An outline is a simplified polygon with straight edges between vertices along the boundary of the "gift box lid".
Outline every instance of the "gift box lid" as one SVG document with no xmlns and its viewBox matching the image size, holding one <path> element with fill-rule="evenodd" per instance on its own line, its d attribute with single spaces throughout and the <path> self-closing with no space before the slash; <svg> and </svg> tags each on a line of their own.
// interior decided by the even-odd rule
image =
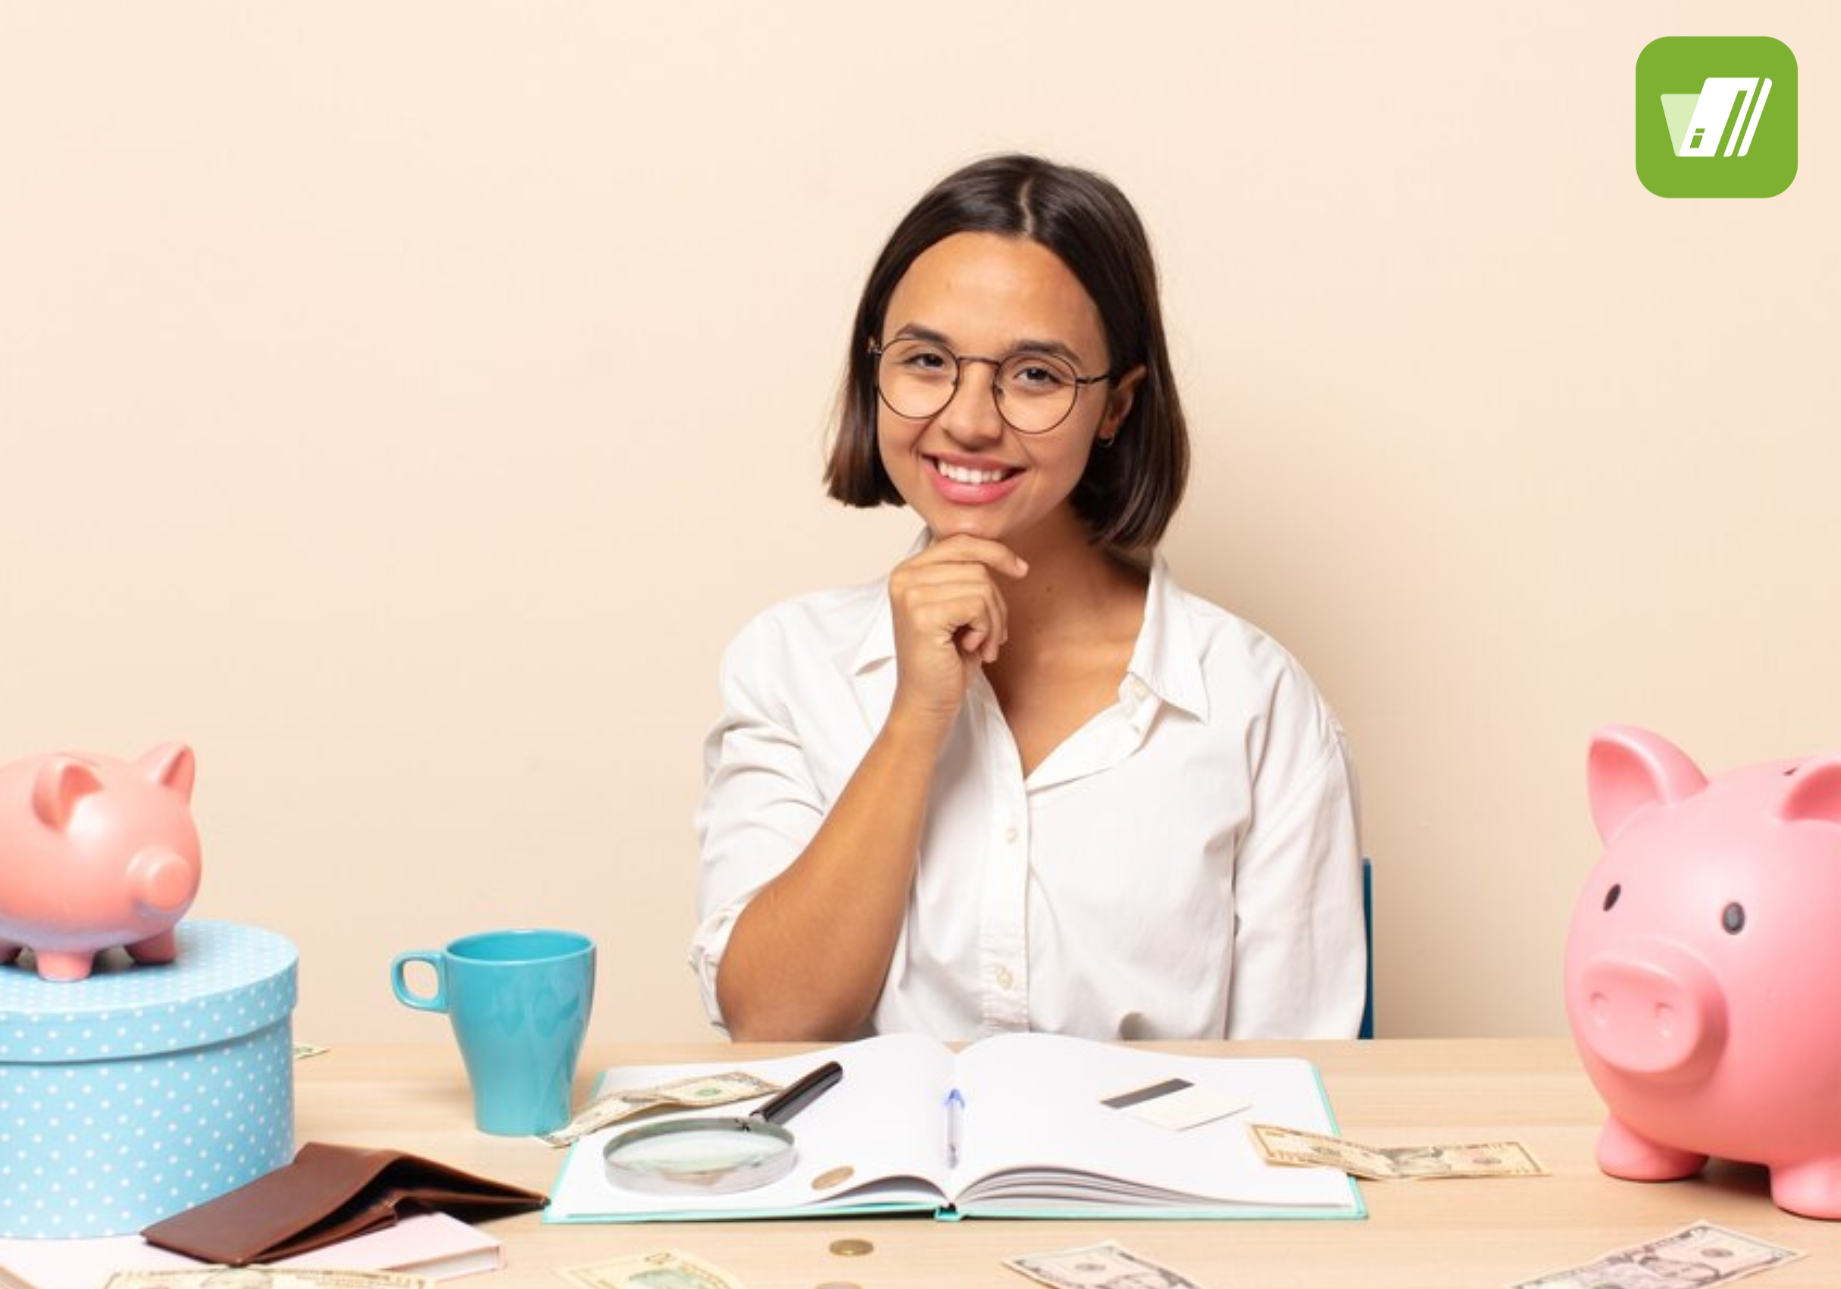
<svg viewBox="0 0 1841 1289">
<path fill-rule="evenodd" d="M 27 1064 L 118 1060 L 197 1048 L 258 1031 L 290 1015 L 296 1000 L 297 949 L 286 938 L 267 930 L 223 921 L 191 918 L 177 925 L 177 956 L 172 964 L 130 964 L 120 952 L 98 957 L 96 972 L 82 981 L 46 981 L 18 965 L 0 966 L 0 1061 Z"/>
</svg>

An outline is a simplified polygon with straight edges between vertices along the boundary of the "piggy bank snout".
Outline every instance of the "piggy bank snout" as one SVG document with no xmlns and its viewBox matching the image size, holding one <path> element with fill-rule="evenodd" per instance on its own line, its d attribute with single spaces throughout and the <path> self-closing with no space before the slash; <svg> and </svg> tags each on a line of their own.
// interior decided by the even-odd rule
<svg viewBox="0 0 1841 1289">
<path fill-rule="evenodd" d="M 1688 1079 L 1704 1073 L 1716 1059 L 1726 1040 L 1726 1004 L 1724 993 L 1710 971 L 1696 957 L 1672 945 L 1658 942 L 1598 956 L 1584 966 L 1575 1005 L 1575 1028 L 1582 1043 L 1605 1063 L 1626 1073 L 1664 1079 Z"/>
<path fill-rule="evenodd" d="M 144 849 L 135 855 L 129 867 L 129 884 L 135 903 L 146 909 L 165 912 L 183 911 L 195 896 L 199 883 L 199 867 L 196 862 L 168 848 L 155 846 Z"/>
</svg>

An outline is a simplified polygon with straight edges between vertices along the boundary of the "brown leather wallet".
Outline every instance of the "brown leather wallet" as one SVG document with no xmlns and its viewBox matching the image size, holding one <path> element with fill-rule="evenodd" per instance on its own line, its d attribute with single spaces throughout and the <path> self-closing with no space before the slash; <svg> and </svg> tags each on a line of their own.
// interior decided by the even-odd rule
<svg viewBox="0 0 1841 1289">
<path fill-rule="evenodd" d="M 146 1228 L 141 1234 L 150 1243 L 203 1261 L 238 1266 L 282 1259 L 394 1224 L 401 1216 L 437 1211 L 471 1222 L 540 1209 L 548 1202 L 545 1196 L 467 1173 L 402 1151 L 364 1149 L 310 1142 L 302 1146 L 293 1162 L 226 1194 Z"/>
</svg>

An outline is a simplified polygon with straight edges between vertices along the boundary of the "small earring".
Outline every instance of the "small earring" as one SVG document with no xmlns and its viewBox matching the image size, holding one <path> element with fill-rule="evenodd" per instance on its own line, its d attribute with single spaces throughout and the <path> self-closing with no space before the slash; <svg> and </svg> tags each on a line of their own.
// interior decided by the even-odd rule
<svg viewBox="0 0 1841 1289">
<path fill-rule="evenodd" d="M 1116 444 L 1118 436 L 1116 432 L 1114 434 L 1100 439 L 1100 445 L 1103 450 L 1111 450 Z"/>
</svg>

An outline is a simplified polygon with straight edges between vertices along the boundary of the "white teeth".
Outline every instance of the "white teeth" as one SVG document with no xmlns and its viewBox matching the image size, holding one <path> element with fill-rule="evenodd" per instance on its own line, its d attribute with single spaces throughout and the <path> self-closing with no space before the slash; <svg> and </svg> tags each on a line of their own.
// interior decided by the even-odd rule
<svg viewBox="0 0 1841 1289">
<path fill-rule="evenodd" d="M 937 468 L 942 475 L 950 480 L 966 484 L 983 484 L 999 482 L 1006 477 L 1007 471 L 1001 470 L 980 470 L 961 467 L 942 460 L 936 462 Z"/>
</svg>

